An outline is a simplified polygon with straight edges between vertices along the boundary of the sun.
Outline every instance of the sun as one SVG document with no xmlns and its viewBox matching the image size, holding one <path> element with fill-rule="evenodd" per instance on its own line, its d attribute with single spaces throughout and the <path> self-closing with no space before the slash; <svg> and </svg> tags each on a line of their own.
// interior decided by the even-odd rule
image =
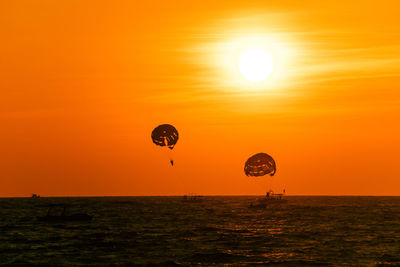
<svg viewBox="0 0 400 267">
<path fill-rule="evenodd" d="M 207 43 L 196 48 L 199 53 L 198 61 L 213 70 L 204 77 L 200 76 L 200 82 L 206 81 L 210 84 L 214 84 L 219 90 L 237 93 L 243 95 L 267 94 L 278 93 L 276 90 L 280 90 L 288 87 L 290 83 L 293 72 L 292 62 L 297 54 L 289 41 L 278 35 L 270 33 L 259 33 L 243 34 L 239 33 L 216 42 Z"/>
<path fill-rule="evenodd" d="M 259 82 L 263 81 L 269 77 L 272 73 L 274 68 L 274 59 L 272 54 L 265 50 L 259 49 L 250 49 L 243 52 L 239 57 L 238 64 L 237 62 L 240 73 L 249 81 L 254 82 Z"/>
</svg>

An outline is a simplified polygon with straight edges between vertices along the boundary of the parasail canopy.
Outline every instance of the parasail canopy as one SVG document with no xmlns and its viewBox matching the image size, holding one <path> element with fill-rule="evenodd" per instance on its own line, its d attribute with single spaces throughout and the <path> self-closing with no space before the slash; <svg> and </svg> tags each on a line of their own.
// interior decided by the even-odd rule
<svg viewBox="0 0 400 267">
<path fill-rule="evenodd" d="M 269 155 L 265 153 L 257 153 L 249 158 L 246 162 L 244 168 L 245 174 L 248 176 L 263 176 L 267 174 L 271 176 L 275 175 L 276 169 L 276 165 L 274 159 Z"/>
<path fill-rule="evenodd" d="M 175 127 L 169 124 L 163 124 L 158 126 L 152 131 L 151 137 L 153 142 L 153 143 L 159 146 L 168 146 L 168 148 L 173 149 L 176 144 L 178 140 L 179 136 L 178 132 Z"/>
</svg>

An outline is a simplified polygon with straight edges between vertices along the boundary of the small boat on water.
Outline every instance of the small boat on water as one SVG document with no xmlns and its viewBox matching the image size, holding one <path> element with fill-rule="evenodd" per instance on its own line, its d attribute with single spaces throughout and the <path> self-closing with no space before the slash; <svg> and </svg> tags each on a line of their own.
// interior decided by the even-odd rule
<svg viewBox="0 0 400 267">
<path fill-rule="evenodd" d="M 265 197 L 258 199 L 257 200 L 255 203 L 251 203 L 249 207 L 252 208 L 265 208 L 269 206 L 274 206 L 287 203 L 289 201 L 288 200 L 284 198 L 285 192 L 284 190 L 284 193 L 275 193 L 271 190 L 267 192 Z"/>
<path fill-rule="evenodd" d="M 54 222 L 62 222 L 81 221 L 90 221 L 94 217 L 85 213 L 80 213 L 68 214 L 67 210 L 67 206 L 63 204 L 52 204 L 54 205 L 50 205 L 47 214 L 44 216 L 39 216 L 37 217 L 39 221 Z"/>
<path fill-rule="evenodd" d="M 36 194 L 33 193 L 31 197 L 32 198 L 37 199 L 35 198 L 40 198 L 40 195 Z"/>
<path fill-rule="evenodd" d="M 190 195 L 184 195 L 183 197 L 183 201 L 186 202 L 198 202 L 203 201 L 204 197 L 205 196 L 192 194 Z"/>
</svg>

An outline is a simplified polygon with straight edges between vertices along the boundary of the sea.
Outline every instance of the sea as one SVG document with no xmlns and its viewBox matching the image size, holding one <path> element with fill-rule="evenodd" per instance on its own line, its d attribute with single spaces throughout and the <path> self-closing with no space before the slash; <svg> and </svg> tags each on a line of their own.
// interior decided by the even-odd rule
<svg viewBox="0 0 400 267">
<path fill-rule="evenodd" d="M 286 196 L 287 202 L 270 205 L 264 208 L 251 207 L 251 203 L 256 203 L 258 196 L 206 196 L 197 201 L 185 201 L 182 197 L 81 197 L 60 198 L 0 198 L 0 265 L 5 266 L 187 266 L 382 266 L 387 265 L 400 266 L 400 197 L 304 196 Z M 86 213 L 94 216 L 90 222 L 40 222 L 37 217 L 45 215 L 50 204 L 68 205 L 70 213 Z"/>
</svg>

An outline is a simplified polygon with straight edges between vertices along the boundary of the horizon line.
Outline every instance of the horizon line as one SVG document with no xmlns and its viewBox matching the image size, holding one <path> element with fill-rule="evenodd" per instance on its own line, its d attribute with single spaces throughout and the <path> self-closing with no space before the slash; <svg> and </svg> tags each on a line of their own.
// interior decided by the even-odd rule
<svg viewBox="0 0 400 267">
<path fill-rule="evenodd" d="M 221 195 L 189 194 L 184 194 L 182 195 L 86 195 L 88 196 L 82 195 L 83 196 L 78 195 L 52 196 L 47 196 L 37 195 L 41 198 L 104 198 L 108 197 L 112 198 L 123 197 L 180 197 L 194 195 L 192 196 L 215 197 L 245 197 L 260 196 L 264 196 L 264 194 L 246 195 Z M 287 197 L 400 197 L 400 195 L 367 195 L 345 194 L 341 194 L 335 195 L 331 194 L 321 195 L 314 194 L 309 195 L 301 194 L 296 194 L 292 195 L 284 195 Z M 0 196 L 0 199 L 7 198 L 32 198 L 32 196 Z"/>
</svg>

